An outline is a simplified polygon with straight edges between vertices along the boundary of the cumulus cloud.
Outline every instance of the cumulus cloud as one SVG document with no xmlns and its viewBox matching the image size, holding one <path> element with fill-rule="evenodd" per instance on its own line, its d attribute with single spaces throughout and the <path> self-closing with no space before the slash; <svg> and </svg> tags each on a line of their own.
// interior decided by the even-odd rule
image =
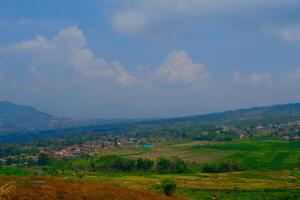
<svg viewBox="0 0 300 200">
<path fill-rule="evenodd" d="M 117 61 L 113 61 L 109 62 L 102 58 L 97 57 L 87 46 L 87 41 L 82 31 L 77 26 L 62 29 L 57 35 L 50 39 L 38 35 L 33 39 L 32 39 L 8 46 L 4 50 L 9 53 L 25 54 L 30 56 L 32 61 L 29 71 L 33 74 L 37 75 L 35 66 L 44 66 L 51 65 L 49 69 L 55 65 L 66 67 L 77 76 L 81 76 L 87 78 L 101 78 L 105 77 L 114 79 L 118 83 L 126 85 L 135 78 L 127 72 L 124 66 L 123 66 Z"/>
<path fill-rule="evenodd" d="M 300 42 L 300 25 L 296 25 L 298 26 L 289 26 L 283 27 L 278 30 L 278 35 L 284 40 L 290 42 Z"/>
<path fill-rule="evenodd" d="M 186 51 L 175 51 L 171 53 L 170 53 L 161 66 L 156 70 L 155 75 L 165 80 L 173 82 L 181 82 L 190 83 L 195 82 L 201 80 L 206 80 L 210 78 L 210 76 L 204 69 L 204 65 L 202 64 L 194 63 L 187 53 Z"/>
<path fill-rule="evenodd" d="M 37 52 L 46 51 L 52 48 L 51 44 L 47 41 L 47 39 L 39 35 L 38 35 L 33 39 L 32 39 L 25 41 L 21 42 L 17 44 L 12 45 L 6 48 L 5 47 L 6 51 L 15 52 L 29 51 L 30 52 Z"/>
<path fill-rule="evenodd" d="M 252 86 L 258 87 L 260 86 L 264 86 L 271 87 L 273 84 L 272 76 L 270 74 L 266 73 L 258 74 L 260 73 L 251 73 L 246 76 L 247 77 L 242 77 L 240 73 L 238 71 L 234 71 L 232 75 L 232 79 L 234 82 L 235 83 L 239 85 L 246 84 Z"/>
</svg>

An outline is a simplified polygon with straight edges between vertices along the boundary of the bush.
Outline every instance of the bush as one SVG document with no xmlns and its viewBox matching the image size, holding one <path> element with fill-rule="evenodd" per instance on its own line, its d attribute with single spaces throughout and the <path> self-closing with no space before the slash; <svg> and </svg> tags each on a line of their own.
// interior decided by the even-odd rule
<svg viewBox="0 0 300 200">
<path fill-rule="evenodd" d="M 175 191 L 177 186 L 176 183 L 172 180 L 164 180 L 162 183 L 163 190 L 164 194 L 168 196 L 172 196 L 173 195 Z"/>
<path fill-rule="evenodd" d="M 156 172 L 161 174 L 172 173 L 177 173 L 177 174 L 181 173 L 185 173 L 189 171 L 187 164 L 182 160 L 178 158 L 174 158 L 171 160 L 166 159 L 164 158 L 160 158 L 156 164 L 156 168 L 155 170 Z"/>
<path fill-rule="evenodd" d="M 162 174 L 171 172 L 170 171 L 170 161 L 164 158 L 160 158 L 156 164 L 156 172 Z"/>
<path fill-rule="evenodd" d="M 103 156 L 105 157 L 100 157 L 97 159 L 90 162 L 90 166 L 92 170 L 107 171 L 124 171 L 128 172 L 129 171 L 133 171 L 136 167 L 136 161 L 133 159 L 123 158 L 119 156 Z"/>
<path fill-rule="evenodd" d="M 186 163 L 182 160 L 178 158 L 174 158 L 174 159 L 170 161 L 170 172 L 173 173 L 185 173 L 189 171 Z"/>
<path fill-rule="evenodd" d="M 52 160 L 51 159 L 48 155 L 49 154 L 44 153 L 40 153 L 38 159 L 38 165 L 43 166 L 43 165 L 47 165 L 51 164 Z"/>
<path fill-rule="evenodd" d="M 86 160 L 76 160 L 72 162 L 72 166 L 71 166 L 73 170 L 80 171 L 86 171 L 90 169 L 90 163 Z"/>
<path fill-rule="evenodd" d="M 140 170 L 148 171 L 152 169 L 154 162 L 152 161 L 153 160 L 140 158 L 137 160 L 136 167 L 139 171 Z"/>
<path fill-rule="evenodd" d="M 122 171 L 133 171 L 135 169 L 136 165 L 136 161 L 132 159 L 119 158 L 117 159 L 113 162 L 111 167 L 112 167 L 113 170 Z"/>
<path fill-rule="evenodd" d="M 202 171 L 205 173 L 223 173 L 227 172 L 242 171 L 243 169 L 243 168 L 240 163 L 233 161 L 229 161 L 225 162 L 217 164 L 205 164 L 203 167 Z"/>
</svg>

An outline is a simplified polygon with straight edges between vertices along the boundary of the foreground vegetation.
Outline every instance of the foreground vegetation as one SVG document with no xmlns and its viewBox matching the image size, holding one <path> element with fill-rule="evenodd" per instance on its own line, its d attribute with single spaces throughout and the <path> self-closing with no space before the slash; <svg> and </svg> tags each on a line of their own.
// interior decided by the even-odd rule
<svg viewBox="0 0 300 200">
<path fill-rule="evenodd" d="M 114 187 L 140 191 L 150 191 L 156 193 L 170 195 L 181 198 L 196 199 L 300 199 L 300 142 L 294 141 L 270 140 L 241 140 L 226 142 L 213 142 L 177 141 L 154 144 L 155 148 L 151 149 L 143 149 L 139 146 L 130 145 L 103 151 L 101 155 L 95 157 L 84 154 L 74 158 L 55 159 L 45 154 L 39 154 L 39 159 L 27 167 L 9 166 L 1 166 L 0 174 L 3 185 L 9 181 L 17 182 L 20 191 L 26 189 L 40 193 L 44 187 L 40 187 L 25 180 L 32 180 L 42 181 L 46 188 L 50 187 L 54 191 L 51 177 L 57 177 L 54 182 L 66 181 L 75 185 L 71 187 L 84 187 L 84 185 L 105 183 Z M 56 191 L 56 195 L 66 195 L 64 199 L 70 198 L 68 191 Z M 23 182 L 19 183 L 20 178 L 15 177 L 26 177 Z M 79 196 L 85 194 L 86 190 L 82 188 L 82 192 Z M 115 199 L 123 197 L 121 192 Z M 97 196 L 86 198 L 93 199 Z"/>
</svg>

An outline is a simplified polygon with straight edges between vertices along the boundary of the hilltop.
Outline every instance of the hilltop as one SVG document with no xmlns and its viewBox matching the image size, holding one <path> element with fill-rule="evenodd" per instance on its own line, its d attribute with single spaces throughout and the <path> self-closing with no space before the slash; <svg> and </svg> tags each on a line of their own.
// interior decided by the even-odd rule
<svg viewBox="0 0 300 200">
<path fill-rule="evenodd" d="M 39 129 L 43 127 L 49 127 L 52 121 L 53 122 L 56 118 L 56 117 L 41 111 L 29 106 L 18 105 L 8 101 L 4 101 L 0 102 L 0 128 L 3 130 L 23 130 L 25 129 L 30 130 Z"/>
</svg>

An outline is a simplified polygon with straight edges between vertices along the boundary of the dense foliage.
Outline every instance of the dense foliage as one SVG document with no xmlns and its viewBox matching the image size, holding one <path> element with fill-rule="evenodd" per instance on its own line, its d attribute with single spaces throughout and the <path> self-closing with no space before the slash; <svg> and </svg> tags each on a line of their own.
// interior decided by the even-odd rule
<svg viewBox="0 0 300 200">
<path fill-rule="evenodd" d="M 205 164 L 203 167 L 202 171 L 205 173 L 223 173 L 228 172 L 241 171 L 245 168 L 239 163 L 234 161 L 229 161 L 225 162 L 208 164 Z"/>
<path fill-rule="evenodd" d="M 172 173 L 188 173 L 189 171 L 187 165 L 182 159 L 176 158 L 170 160 L 162 158 L 155 162 L 149 159 L 144 158 L 132 159 L 113 155 L 111 156 L 103 156 L 95 158 L 82 159 L 78 160 L 71 160 L 67 161 L 63 166 L 69 169 L 76 171 L 80 171 L 103 172 L 110 172 L 114 171 L 125 172 L 141 171 L 146 172 L 153 172 L 161 174 Z"/>
<path fill-rule="evenodd" d="M 170 196 L 172 196 L 173 195 L 175 191 L 177 186 L 176 183 L 172 180 L 165 180 L 161 182 L 163 183 L 162 184 L 163 190 L 165 195 Z"/>
</svg>

